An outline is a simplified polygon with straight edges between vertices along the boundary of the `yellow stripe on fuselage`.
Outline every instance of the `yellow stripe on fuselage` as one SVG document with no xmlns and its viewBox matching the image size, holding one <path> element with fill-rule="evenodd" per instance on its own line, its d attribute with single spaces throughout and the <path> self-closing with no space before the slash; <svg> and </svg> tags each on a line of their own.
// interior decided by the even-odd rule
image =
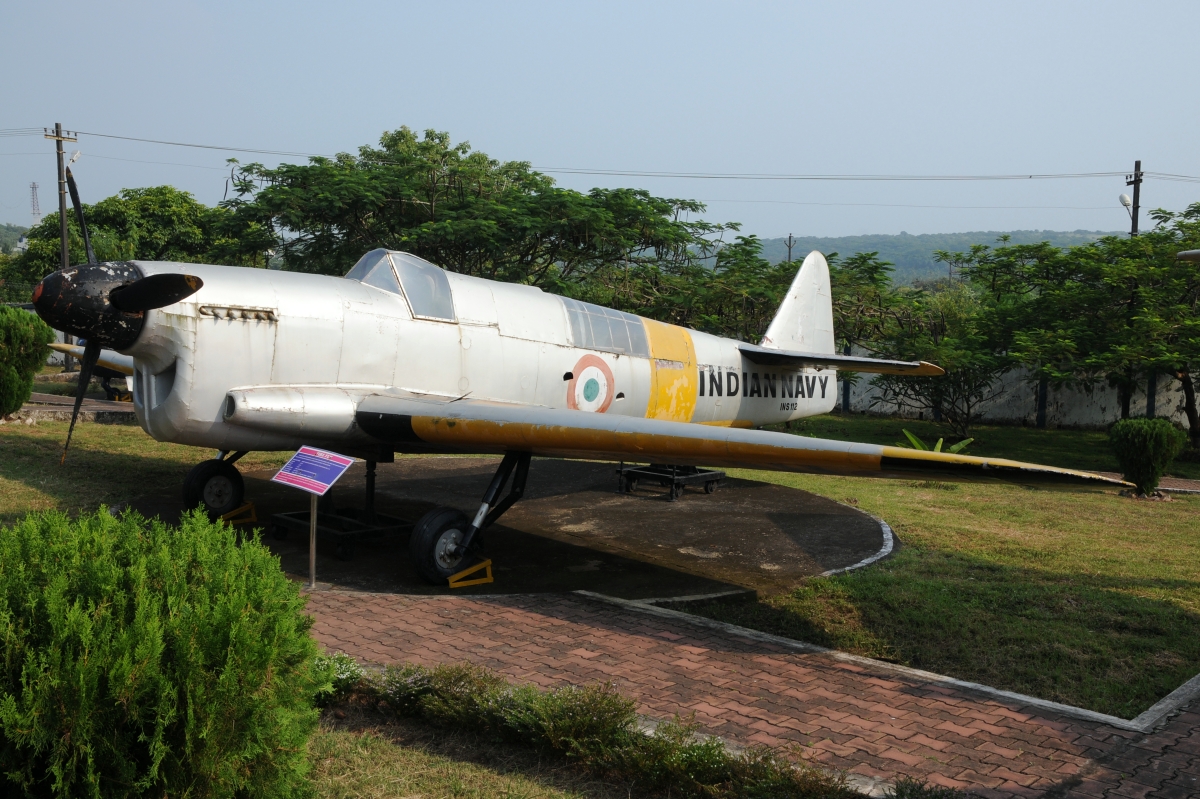
<svg viewBox="0 0 1200 799">
<path fill-rule="evenodd" d="M 684 422 L 690 422 L 695 412 L 698 388 L 698 374 L 696 366 L 695 353 L 690 331 L 684 328 L 643 318 L 651 355 L 650 365 L 651 369 L 650 397 L 645 418 Z"/>
</svg>

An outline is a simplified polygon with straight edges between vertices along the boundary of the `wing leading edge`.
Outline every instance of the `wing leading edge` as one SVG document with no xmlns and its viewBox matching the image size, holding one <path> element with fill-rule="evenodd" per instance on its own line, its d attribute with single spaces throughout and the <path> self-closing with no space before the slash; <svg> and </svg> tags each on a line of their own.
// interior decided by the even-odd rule
<svg viewBox="0 0 1200 799">
<path fill-rule="evenodd" d="M 709 426 L 542 407 L 513 405 L 465 399 L 453 401 L 374 394 L 359 402 L 354 420 L 362 432 L 401 449 L 426 447 L 471 452 L 528 451 L 541 456 L 665 462 L 686 465 L 763 469 L 807 473 L 912 478 L 917 475 L 963 481 L 996 480 L 1025 484 L 1054 484 L 1096 488 L 1126 488 L 1130 484 L 1093 473 L 1008 460 L 910 450 L 904 448 L 810 438 L 775 432 Z"/>
</svg>

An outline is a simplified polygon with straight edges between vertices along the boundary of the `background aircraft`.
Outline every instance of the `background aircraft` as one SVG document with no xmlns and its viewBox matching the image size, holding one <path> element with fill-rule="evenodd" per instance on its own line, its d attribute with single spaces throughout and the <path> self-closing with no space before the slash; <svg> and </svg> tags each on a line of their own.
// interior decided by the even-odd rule
<svg viewBox="0 0 1200 799">
<path fill-rule="evenodd" d="M 815 251 L 806 258 L 760 345 L 726 339 L 542 292 L 535 288 L 450 273 L 411 254 L 380 249 L 369 252 L 343 277 L 225 266 L 140 261 L 97 263 L 88 243 L 89 263 L 53 272 L 34 289 L 33 307 L 53 327 L 85 338 L 76 413 L 92 369 L 107 347 L 132 358 L 134 412 L 142 428 L 156 439 L 218 450 L 192 470 L 184 484 L 185 501 L 221 515 L 243 504 L 243 484 L 234 462 L 248 451 L 320 446 L 365 459 L 369 469 L 399 452 L 504 453 L 504 457 L 473 519 L 454 508 L 436 508 L 415 525 L 409 547 L 421 575 L 438 584 L 459 570 L 476 536 L 522 496 L 531 455 L 911 478 L 914 473 L 944 477 L 1119 487 L 1127 485 L 1100 475 L 1012 461 L 807 438 L 752 428 L 828 412 L 836 403 L 836 369 L 933 376 L 944 373 L 935 365 L 836 355 L 827 261 Z M 86 229 L 72 178 L 70 182 L 82 230 Z M 508 496 L 499 496 L 511 476 Z"/>
</svg>

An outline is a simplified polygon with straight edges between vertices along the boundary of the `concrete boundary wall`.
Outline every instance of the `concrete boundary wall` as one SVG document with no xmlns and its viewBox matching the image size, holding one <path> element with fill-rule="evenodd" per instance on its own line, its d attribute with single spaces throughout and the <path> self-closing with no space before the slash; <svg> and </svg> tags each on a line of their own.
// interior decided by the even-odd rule
<svg viewBox="0 0 1200 799">
<path fill-rule="evenodd" d="M 1067 388 L 1056 390 L 1051 386 L 1047 395 L 1046 422 L 1048 427 L 1102 428 L 1120 419 L 1120 406 L 1116 389 L 1100 384 L 1090 392 Z M 1000 394 L 982 407 L 983 422 L 1036 425 L 1037 399 L 1037 384 L 1029 380 L 1030 370 L 1022 367 L 1005 374 L 996 385 Z M 872 404 L 880 394 L 871 384 L 872 375 L 861 375 L 857 384 L 851 386 L 851 411 L 918 419 L 918 411 L 886 403 Z M 1169 419 L 1187 428 L 1182 384 L 1172 376 L 1162 374 L 1157 377 L 1155 416 Z M 1144 381 L 1131 400 L 1130 417 L 1143 417 L 1146 412 L 1146 385 Z M 837 388 L 841 392 L 843 384 L 840 380 Z"/>
</svg>

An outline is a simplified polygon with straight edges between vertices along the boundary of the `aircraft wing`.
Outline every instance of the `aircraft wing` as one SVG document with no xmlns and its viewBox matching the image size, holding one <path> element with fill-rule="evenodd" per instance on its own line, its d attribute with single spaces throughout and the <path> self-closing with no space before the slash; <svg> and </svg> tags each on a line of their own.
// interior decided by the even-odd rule
<svg viewBox="0 0 1200 799">
<path fill-rule="evenodd" d="M 132 356 L 124 355 L 114 351 L 105 349 L 101 353 L 96 363 L 99 366 L 127 376 L 133 375 L 134 369 Z M 83 358 L 85 347 L 60 343 L 50 343 L 50 348 L 79 359 Z"/>
<path fill-rule="evenodd" d="M 807 353 L 782 350 L 741 343 L 738 350 L 754 364 L 799 367 L 811 367 L 870 373 L 916 376 L 940 376 L 945 374 L 945 370 L 938 366 L 924 361 L 911 362 L 877 359 L 833 354 Z"/>
<path fill-rule="evenodd" d="M 527 451 L 544 456 L 762 469 L 793 472 L 903 478 L 934 478 L 967 481 L 999 480 L 1024 484 L 1058 484 L 1097 488 L 1128 488 L 1131 484 L 1092 473 L 1016 461 L 811 438 L 790 434 L 465 399 L 452 400 L 371 394 L 358 401 L 354 419 L 362 432 L 401 451 L 437 450 L 471 452 Z"/>
</svg>

